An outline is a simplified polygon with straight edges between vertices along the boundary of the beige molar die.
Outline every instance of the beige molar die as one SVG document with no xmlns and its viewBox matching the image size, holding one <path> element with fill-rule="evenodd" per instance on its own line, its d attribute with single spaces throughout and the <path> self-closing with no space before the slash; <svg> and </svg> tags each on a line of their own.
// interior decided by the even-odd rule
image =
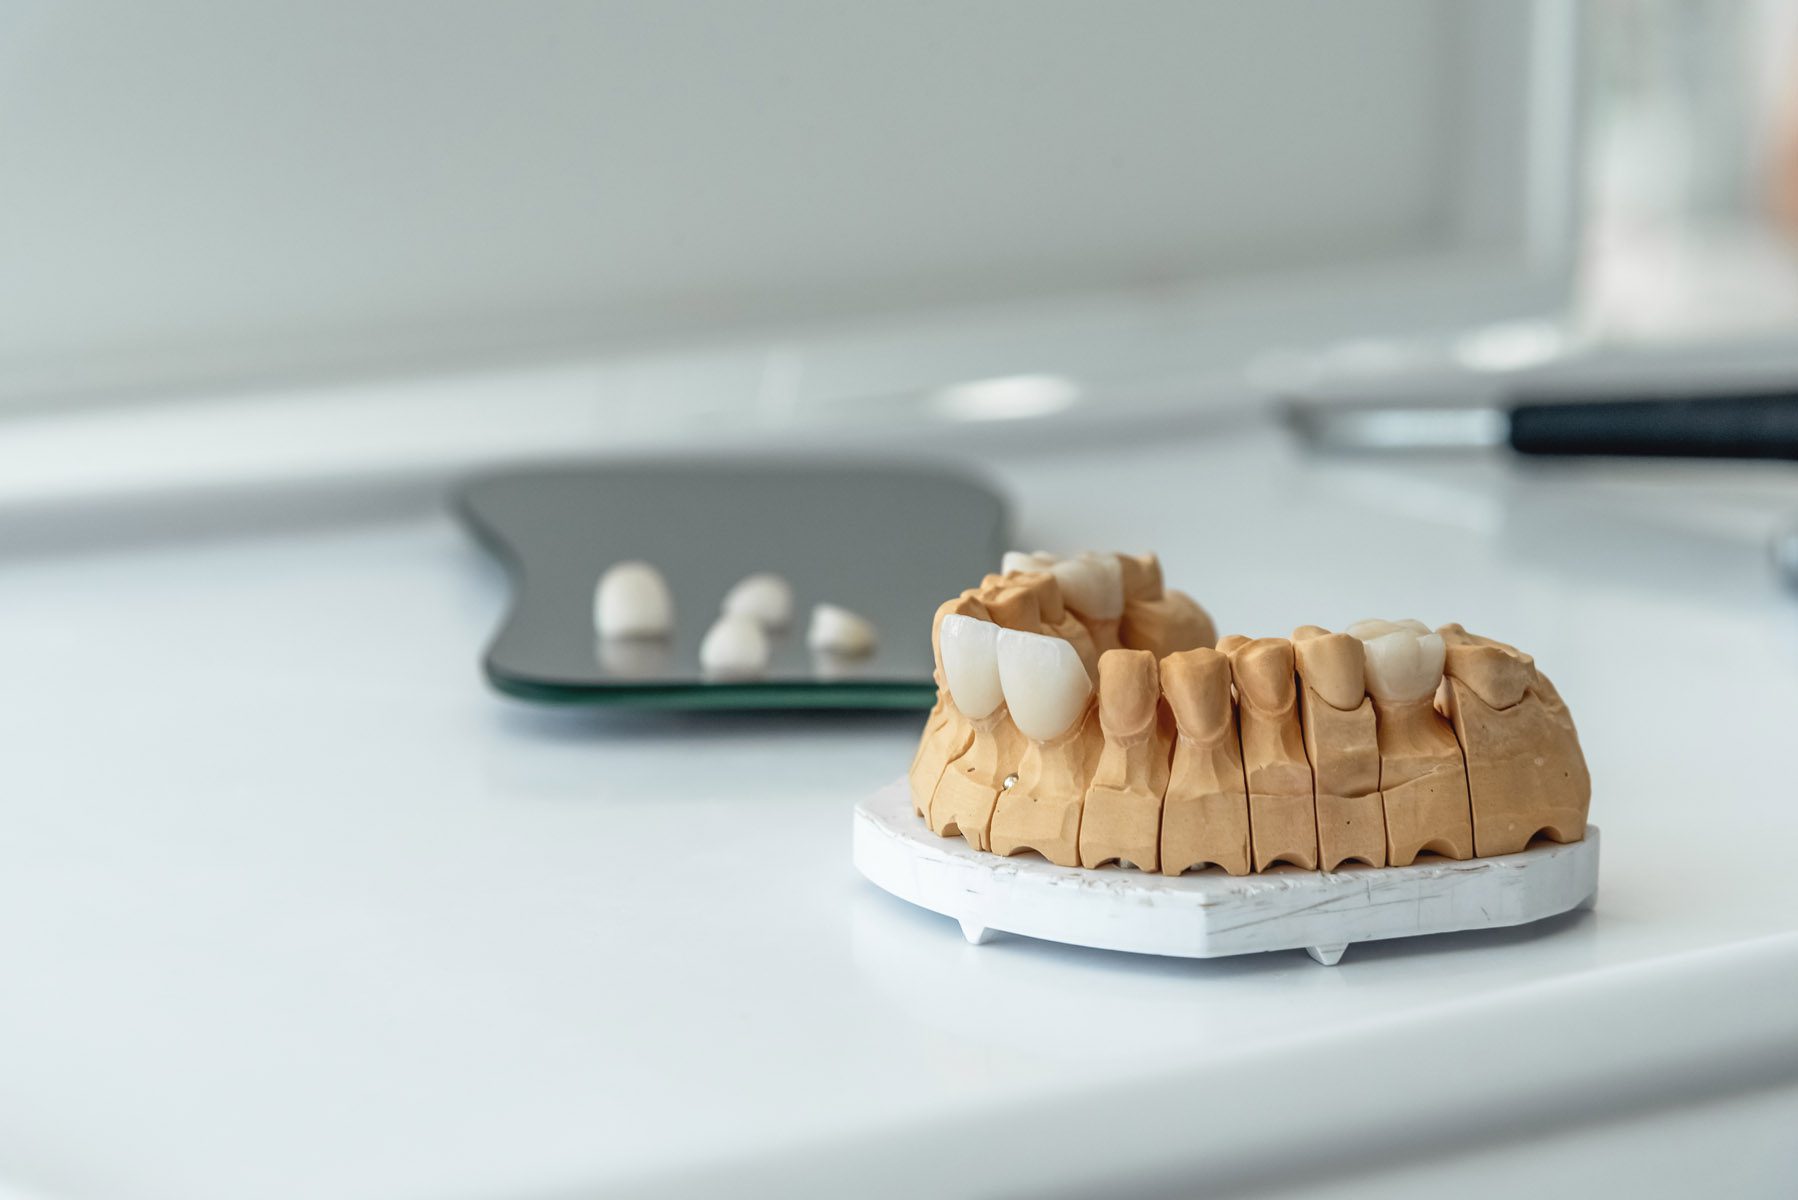
<svg viewBox="0 0 1798 1200">
<path fill-rule="evenodd" d="M 1313 775 L 1320 870 L 1332 871 L 1345 862 L 1358 861 L 1377 868 L 1387 864 L 1387 836 L 1380 784 L 1380 762 L 1374 706 L 1365 692 L 1365 653 L 1361 642 L 1350 635 L 1305 625 L 1293 633 L 1304 745 Z"/>
<path fill-rule="evenodd" d="M 1169 779 L 1172 719 L 1161 703 L 1161 689 L 1156 655 L 1149 651 L 1120 649 L 1107 652 L 1099 661 L 1097 715 L 1103 742 L 1085 797 L 1079 836 L 1080 865 L 1093 868 L 1115 860 L 1149 872 L 1158 869 L 1163 802 Z"/>
<path fill-rule="evenodd" d="M 1482 857 L 1522 851 L 1539 833 L 1562 844 L 1583 839 L 1590 798 L 1590 778 L 1570 715 L 1550 682 L 1536 670 L 1532 658 L 1507 645 L 1467 633 L 1461 626 L 1450 624 L 1437 631 L 1445 643 L 1445 681 L 1439 696 L 1465 755 L 1470 794 L 1475 852 Z"/>
<path fill-rule="evenodd" d="M 1162 812 L 1160 857 L 1162 873 L 1175 876 L 1191 868 L 1214 865 L 1233 875 L 1246 875 L 1251 869 L 1250 825 L 1236 709 L 1232 702 L 1229 659 L 1216 650 L 1202 648 L 1174 654 L 1162 659 L 1159 668 L 1162 692 L 1175 725 L 1171 766 Z"/>
</svg>

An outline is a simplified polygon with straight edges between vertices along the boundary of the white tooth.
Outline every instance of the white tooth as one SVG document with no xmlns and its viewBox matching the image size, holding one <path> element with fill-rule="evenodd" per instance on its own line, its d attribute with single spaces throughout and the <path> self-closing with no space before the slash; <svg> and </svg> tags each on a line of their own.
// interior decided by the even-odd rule
<svg viewBox="0 0 1798 1200">
<path fill-rule="evenodd" d="M 614 564 L 601 575 L 596 586 L 593 611 L 596 629 L 603 637 L 658 637 L 667 635 L 673 628 L 673 603 L 666 581 L 656 567 L 646 562 L 633 560 Z"/>
<path fill-rule="evenodd" d="M 1061 638 L 1001 629 L 997 641 L 998 670 L 1005 700 L 1018 729 L 1033 740 L 1048 741 L 1066 732 L 1084 710 L 1092 693 L 1092 683 L 1073 646 Z"/>
<path fill-rule="evenodd" d="M 970 719 L 984 718 L 998 708 L 1004 700 L 998 668 L 996 647 L 999 630 L 994 623 L 958 614 L 944 616 L 939 629 L 939 641 L 945 679 L 956 707 Z"/>
<path fill-rule="evenodd" d="M 1366 683 L 1368 692 L 1379 700 L 1397 703 L 1413 702 L 1432 696 L 1442 678 L 1446 648 L 1441 637 L 1416 620 L 1396 621 L 1368 620 L 1350 624 L 1348 632 L 1364 642 L 1366 656 Z"/>
<path fill-rule="evenodd" d="M 790 584 L 780 575 L 769 572 L 757 572 L 746 577 L 733 586 L 723 599 L 722 612 L 726 615 L 742 615 L 754 619 L 766 629 L 782 629 L 790 622 L 793 610 L 793 593 Z"/>
<path fill-rule="evenodd" d="M 807 644 L 810 649 L 845 657 L 858 657 L 871 653 L 878 639 L 874 624 L 866 618 L 839 606 L 825 603 L 814 606 L 807 634 Z"/>
<path fill-rule="evenodd" d="M 702 668 L 707 675 L 720 678 L 741 678 L 758 676 L 764 672 L 770 659 L 770 646 L 762 626 L 752 618 L 740 615 L 726 615 L 720 617 L 707 632 L 701 642 L 699 656 Z"/>
<path fill-rule="evenodd" d="M 1002 574 L 1042 572 L 1051 569 L 1057 561 L 1056 556 L 1041 551 L 1035 552 L 1007 551 L 1002 558 Z"/>
<path fill-rule="evenodd" d="M 1066 606 L 1080 615 L 1095 619 L 1109 619 L 1121 616 L 1124 606 L 1122 566 L 1115 556 L 1084 553 L 1075 558 L 1058 561 L 1050 569 L 1060 586 Z"/>
</svg>

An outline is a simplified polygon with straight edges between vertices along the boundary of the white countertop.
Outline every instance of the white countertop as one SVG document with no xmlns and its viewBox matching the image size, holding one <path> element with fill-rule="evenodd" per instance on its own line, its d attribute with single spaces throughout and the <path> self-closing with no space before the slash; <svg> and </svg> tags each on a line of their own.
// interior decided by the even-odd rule
<svg viewBox="0 0 1798 1200">
<path fill-rule="evenodd" d="M 537 710 L 488 693 L 475 662 L 504 602 L 504 580 L 446 517 L 401 505 L 364 521 L 337 515 L 263 534 L 58 546 L 50 533 L 7 562 L 0 602 L 6 768 L 0 814 L 0 1196 L 169 1197 L 586 1195 L 621 1186 L 803 1190 L 804 1174 L 864 1165 L 860 1194 L 902 1194 L 953 1163 L 934 1193 L 1069 1190 L 1130 1176 L 1195 1179 L 1227 1158 L 1243 1187 L 1320 1183 L 1302 1148 L 1357 1119 L 1339 1086 L 1364 1085 L 1369 1148 L 1423 1111 L 1468 1164 L 1505 1158 L 1507 1139 L 1536 1138 L 1542 1161 L 1586 1161 L 1597 1146 L 1667 1182 L 1671 1148 L 1696 1143 L 1731 1153 L 1746 1195 L 1798 1177 L 1785 1118 L 1798 1110 L 1798 891 L 1788 857 L 1798 838 L 1798 603 L 1767 570 L 1762 536 L 1798 506 L 1798 476 L 1742 467 L 1517 468 L 1494 460 L 1344 462 L 1309 468 L 1271 431 L 1069 450 L 981 451 L 1015 494 L 1025 544 L 1159 549 L 1172 582 L 1199 595 L 1226 630 L 1265 634 L 1377 615 L 1460 622 L 1532 651 L 1573 708 L 1589 756 L 1605 850 L 1598 909 L 1520 930 L 1358 946 L 1333 970 L 1294 952 L 1227 961 L 1159 961 L 1005 938 L 972 948 L 949 921 L 909 908 L 858 879 L 848 857 L 851 806 L 910 762 L 919 716 L 649 716 Z M 1487 1120 L 1490 1104 L 1534 1105 L 1534 1087 L 1588 1097 L 1561 1126 L 1633 1112 L 1644 1088 L 1666 1102 L 1626 1130 L 1603 1124 L 1556 1160 L 1554 1131 Z M 1078 1114 L 1088 1142 L 1064 1157 L 1005 1149 L 1031 1112 L 1038 1134 Z M 1342 1195 L 1412 1160 L 1374 1156 L 1322 1180 Z M 1193 1134 L 1132 1158 L 1105 1149 L 1170 1120 Z M 1612 1090 L 1575 1092 L 1556 1064 Z"/>
</svg>

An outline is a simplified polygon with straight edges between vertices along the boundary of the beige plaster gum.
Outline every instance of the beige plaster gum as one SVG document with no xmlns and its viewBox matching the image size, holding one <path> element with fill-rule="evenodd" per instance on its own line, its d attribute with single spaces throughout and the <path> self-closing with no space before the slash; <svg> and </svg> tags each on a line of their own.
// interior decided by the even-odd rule
<svg viewBox="0 0 1798 1200">
<path fill-rule="evenodd" d="M 1146 650 L 1119 649 L 1107 653 L 1099 660 L 1097 715 L 1103 741 L 1085 798 L 1079 836 L 1079 857 L 1082 866 L 1095 867 L 1111 861 L 1131 864 L 1144 871 L 1158 870 L 1163 799 L 1167 789 L 1172 748 L 1172 718 L 1161 702 L 1161 686 L 1156 655 Z"/>
</svg>

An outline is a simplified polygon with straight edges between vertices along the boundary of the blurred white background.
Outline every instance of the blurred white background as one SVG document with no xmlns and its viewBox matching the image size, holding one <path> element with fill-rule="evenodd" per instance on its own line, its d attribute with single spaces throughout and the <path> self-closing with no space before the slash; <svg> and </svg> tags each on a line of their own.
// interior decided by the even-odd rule
<svg viewBox="0 0 1798 1200">
<path fill-rule="evenodd" d="M 1575 17 L 1566 5 L 1377 0 L 1345 6 L 1278 3 L 768 3 L 165 5 L 101 9 L 25 0 L 0 14 L 0 397 L 15 404 L 189 387 L 588 355 L 677 339 L 828 327 L 853 318 L 1111 292 L 1150 306 L 1288 274 L 1349 271 L 1464 273 L 1463 303 L 1507 310 L 1546 299 L 1566 262 Z"/>
</svg>

